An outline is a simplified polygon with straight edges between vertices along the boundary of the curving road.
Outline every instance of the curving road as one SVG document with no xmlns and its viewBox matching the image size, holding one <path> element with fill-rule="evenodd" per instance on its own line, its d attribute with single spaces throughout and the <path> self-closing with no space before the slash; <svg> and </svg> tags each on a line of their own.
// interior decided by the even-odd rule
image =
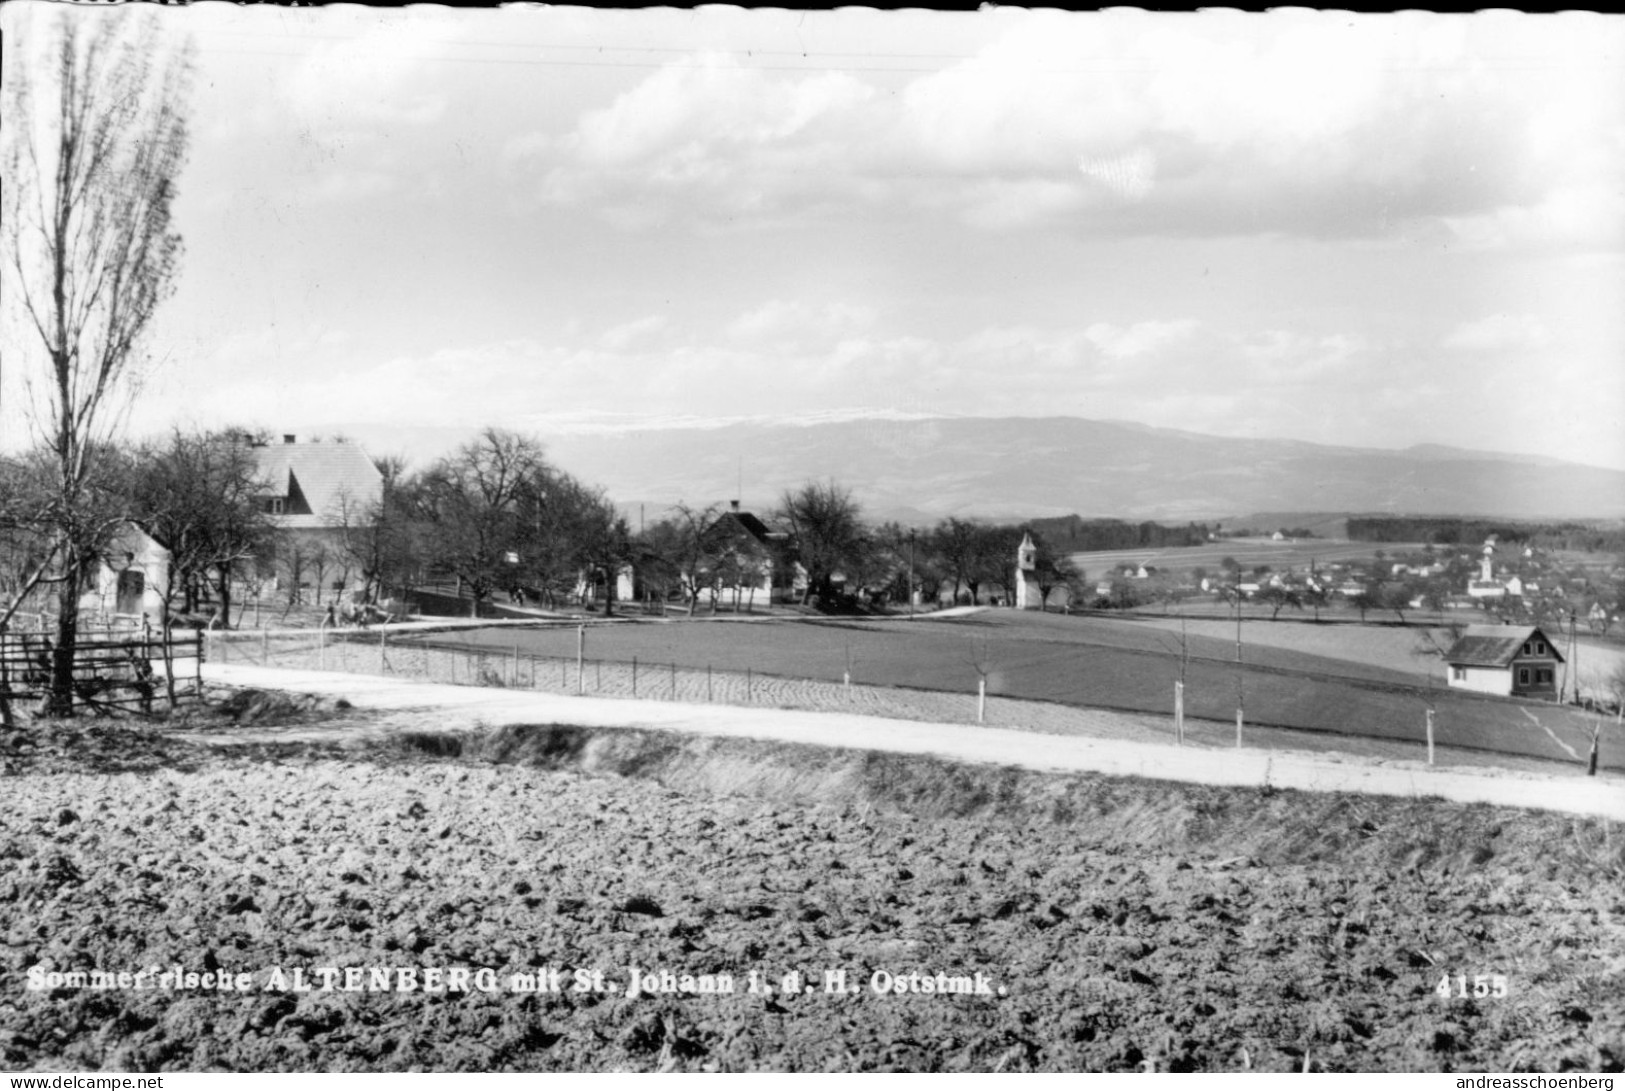
<svg viewBox="0 0 1625 1091">
<path fill-rule="evenodd" d="M 1625 783 L 1616 777 L 1548 777 L 1502 770 L 1441 771 L 1416 763 L 1339 760 L 1296 752 L 1178 747 L 1173 745 L 1041 734 L 1008 729 L 918 722 L 847 714 L 609 698 L 562 696 L 507 689 L 486 689 L 371 676 L 208 663 L 202 669 L 206 682 L 343 698 L 359 710 L 404 714 L 425 713 L 440 730 L 473 731 L 513 724 L 561 723 L 586 727 L 650 729 L 850 749 L 929 755 L 952 760 L 1069 773 L 1087 772 L 1227 786 L 1259 786 L 1408 797 L 1436 797 L 1462 803 L 1484 803 L 1625 820 Z M 331 737 L 334 729 L 317 726 L 277 737 Z M 200 740 L 251 741 L 253 732 L 240 729 Z"/>
</svg>

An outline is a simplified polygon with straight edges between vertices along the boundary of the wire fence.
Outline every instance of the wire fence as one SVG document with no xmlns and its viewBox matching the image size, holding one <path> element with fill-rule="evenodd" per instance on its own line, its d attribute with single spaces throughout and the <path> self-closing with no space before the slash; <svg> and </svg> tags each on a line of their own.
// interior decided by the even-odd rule
<svg viewBox="0 0 1625 1091">
<path fill-rule="evenodd" d="M 868 678 L 855 682 L 849 666 L 844 680 L 767 672 L 733 662 L 726 667 L 625 656 L 616 659 L 527 651 L 522 637 L 507 648 L 418 632 L 327 629 L 209 632 L 210 661 L 290 669 L 372 674 L 448 684 L 519 689 L 546 693 L 842 712 L 939 723 L 970 723 L 1133 739 L 1159 734 L 1176 743 L 1256 745 L 1258 730 L 1307 732 L 1386 741 L 1481 750 L 1594 764 L 1596 729 L 1617 735 L 1618 721 L 1599 727 L 1580 710 L 1378 682 L 1299 676 L 1297 672 L 1249 664 L 1243 716 L 1232 665 L 1191 657 L 1189 684 L 1142 679 L 1138 668 L 1124 677 L 1095 650 L 1081 671 L 1054 664 L 1049 676 L 1078 678 L 1089 684 L 1073 693 L 1047 698 L 1009 692 L 998 678 L 966 676 L 964 688 L 900 685 Z M 1621 768 L 1620 748 L 1604 740 L 1603 765 Z M 1238 721 L 1233 741 L 1224 723 Z"/>
<path fill-rule="evenodd" d="M 559 695 L 577 695 L 827 711 L 836 710 L 934 722 L 1015 723 L 1020 717 L 1016 710 L 1029 702 L 1014 700 L 993 702 L 971 681 L 965 693 L 910 689 L 849 681 L 832 682 L 749 669 L 726 669 L 639 658 L 617 659 L 534 654 L 517 647 L 502 649 L 426 641 L 420 636 L 399 642 L 386 630 L 210 631 L 209 661 L 286 669 L 362 673 L 447 684 L 516 689 Z"/>
</svg>

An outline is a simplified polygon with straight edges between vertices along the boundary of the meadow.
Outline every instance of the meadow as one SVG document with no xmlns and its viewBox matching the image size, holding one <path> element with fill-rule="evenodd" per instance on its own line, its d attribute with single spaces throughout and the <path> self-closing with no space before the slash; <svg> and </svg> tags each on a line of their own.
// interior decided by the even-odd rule
<svg viewBox="0 0 1625 1091">
<path fill-rule="evenodd" d="M 1261 631 L 1270 623 L 1244 622 L 1240 668 L 1233 636 L 1189 634 L 1182 645 L 1178 631 L 1132 619 L 991 611 L 965 618 L 836 622 L 779 621 L 683 621 L 603 623 L 586 629 L 585 656 L 591 660 L 641 664 L 647 680 L 644 695 L 657 695 L 663 667 L 793 678 L 973 695 L 984 678 L 989 695 L 1140 713 L 1172 714 L 1174 682 L 1184 676 L 1187 717 L 1233 723 L 1239 693 L 1246 723 L 1326 734 L 1422 742 L 1427 710 L 1433 709 L 1436 744 L 1583 765 L 1598 719 L 1573 708 L 1450 691 L 1439 669 L 1425 675 L 1407 664 L 1365 662 L 1246 641 L 1247 631 Z M 573 661 L 578 651 L 576 626 L 531 629 L 489 628 L 399 638 L 399 645 L 471 649 Z M 1601 768 L 1625 768 L 1625 736 L 1613 722 L 1602 722 Z"/>
</svg>

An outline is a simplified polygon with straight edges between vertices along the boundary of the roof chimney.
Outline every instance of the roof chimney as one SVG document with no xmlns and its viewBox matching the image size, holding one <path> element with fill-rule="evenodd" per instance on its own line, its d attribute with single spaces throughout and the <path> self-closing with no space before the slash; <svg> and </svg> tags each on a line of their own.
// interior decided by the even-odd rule
<svg viewBox="0 0 1625 1091">
<path fill-rule="evenodd" d="M 283 434 L 283 440 L 284 444 L 289 445 L 296 443 L 296 434 Z"/>
<path fill-rule="evenodd" d="M 740 506 L 740 502 L 738 499 L 730 500 L 731 511 L 735 513 L 739 512 Z"/>
</svg>

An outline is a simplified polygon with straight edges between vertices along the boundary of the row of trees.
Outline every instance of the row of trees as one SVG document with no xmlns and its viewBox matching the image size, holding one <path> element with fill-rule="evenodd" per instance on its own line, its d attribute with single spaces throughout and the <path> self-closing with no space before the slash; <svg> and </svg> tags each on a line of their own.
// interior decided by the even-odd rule
<svg viewBox="0 0 1625 1091">
<path fill-rule="evenodd" d="M 783 531 L 763 543 L 716 531 L 726 513 L 718 504 L 699 510 L 683 504 L 637 537 L 633 551 L 641 579 L 659 595 L 679 590 L 691 609 L 708 590 L 714 604 L 718 588 L 760 583 L 764 571 L 775 573 L 779 588 L 791 587 L 790 574 L 799 566 L 801 602 L 826 608 L 908 602 L 912 591 L 929 603 L 944 598 L 977 602 L 993 596 L 1008 601 L 1015 596 L 1017 549 L 1025 533 L 1032 533 L 1038 549 L 1035 577 L 1044 595 L 1063 585 L 1075 588 L 1081 577 L 1066 556 L 1050 549 L 1041 535 L 1024 526 L 989 524 L 951 517 L 925 529 L 895 523 L 867 524 L 849 490 L 832 481 L 813 481 L 784 493 L 769 517 Z"/>
</svg>

